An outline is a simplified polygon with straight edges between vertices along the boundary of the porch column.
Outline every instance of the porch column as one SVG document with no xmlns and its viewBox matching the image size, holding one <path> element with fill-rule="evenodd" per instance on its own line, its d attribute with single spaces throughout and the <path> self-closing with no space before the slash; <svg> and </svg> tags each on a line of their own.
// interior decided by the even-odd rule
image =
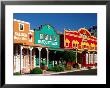
<svg viewBox="0 0 110 88">
<path fill-rule="evenodd" d="M 90 57 L 89 53 L 91 52 L 88 52 L 88 65 L 89 63 L 89 58 L 90 60 L 89 56 Z"/>
<path fill-rule="evenodd" d="M 93 65 L 94 63 L 94 51 L 93 53 Z"/>
<path fill-rule="evenodd" d="M 53 67 L 54 67 L 56 63 L 55 62 L 55 58 L 53 61 Z M 54 51 L 54 54 L 56 54 L 56 51 Z"/>
<path fill-rule="evenodd" d="M 22 59 L 22 51 L 23 47 L 24 46 L 20 45 L 20 73 L 21 75 L 22 65 L 21 67 Z"/>
<path fill-rule="evenodd" d="M 38 47 L 39 53 L 39 66 L 40 68 L 40 64 L 41 54 L 41 49 L 43 48 Z"/>
<path fill-rule="evenodd" d="M 46 48 L 47 52 L 47 68 L 48 66 L 48 61 L 49 53 L 48 48 Z"/>
<path fill-rule="evenodd" d="M 86 64 L 88 64 L 88 51 L 86 54 Z"/>
<path fill-rule="evenodd" d="M 76 64 L 77 62 L 77 48 L 76 50 Z"/>
<path fill-rule="evenodd" d="M 53 68 L 54 66 L 54 59 L 53 61 Z"/>
<path fill-rule="evenodd" d="M 91 64 L 91 54 L 90 52 L 89 64 Z"/>
<path fill-rule="evenodd" d="M 30 49 L 30 69 L 32 69 L 32 51 L 33 47 L 28 48 Z"/>
<path fill-rule="evenodd" d="M 28 62 L 27 64 L 28 60 L 29 57 L 28 56 L 28 51 L 29 49 L 27 47 L 27 55 L 25 61 L 25 65 L 27 68 L 28 64 L 27 66 Z"/>
<path fill-rule="evenodd" d="M 15 48 L 15 53 L 16 51 L 14 58 L 14 67 L 15 67 L 14 71 L 16 72 L 17 66 L 18 61 L 17 63 L 17 61 L 18 57 L 17 59 L 18 51 L 18 46 L 13 47 Z"/>
</svg>

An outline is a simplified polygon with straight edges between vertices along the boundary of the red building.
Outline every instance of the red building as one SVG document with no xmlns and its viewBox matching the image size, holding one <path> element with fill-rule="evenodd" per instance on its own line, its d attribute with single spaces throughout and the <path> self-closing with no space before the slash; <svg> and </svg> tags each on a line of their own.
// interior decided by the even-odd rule
<svg viewBox="0 0 110 88">
<path fill-rule="evenodd" d="M 93 36 L 91 36 L 91 34 L 88 30 L 84 28 L 81 28 L 77 31 L 71 31 L 65 30 L 64 33 L 64 48 L 67 49 L 71 49 L 75 51 L 76 51 L 76 55 L 77 55 L 76 59 L 76 63 L 80 63 L 81 65 L 85 67 L 90 66 L 95 66 L 97 62 L 96 61 L 97 46 L 97 38 Z"/>
</svg>

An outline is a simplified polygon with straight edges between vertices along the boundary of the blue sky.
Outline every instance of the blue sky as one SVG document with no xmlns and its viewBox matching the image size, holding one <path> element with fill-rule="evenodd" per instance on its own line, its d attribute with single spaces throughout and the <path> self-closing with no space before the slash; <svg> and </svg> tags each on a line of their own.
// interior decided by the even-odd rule
<svg viewBox="0 0 110 88">
<path fill-rule="evenodd" d="M 37 28 L 41 25 L 46 24 L 50 24 L 55 27 L 56 30 L 62 32 L 63 32 L 64 28 L 66 29 L 77 30 L 78 30 L 78 29 L 83 27 L 88 28 L 94 25 L 97 25 L 97 14 L 95 13 L 14 13 L 13 18 L 15 19 L 29 22 L 31 25 L 31 29 Z"/>
</svg>

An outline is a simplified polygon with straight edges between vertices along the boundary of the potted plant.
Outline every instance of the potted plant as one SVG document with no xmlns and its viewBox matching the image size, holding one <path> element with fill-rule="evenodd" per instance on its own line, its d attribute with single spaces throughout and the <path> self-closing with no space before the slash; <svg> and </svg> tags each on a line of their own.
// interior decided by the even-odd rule
<svg viewBox="0 0 110 88">
<path fill-rule="evenodd" d="M 48 68 L 44 62 L 42 62 L 41 65 L 41 69 L 43 70 L 47 70 Z"/>
</svg>

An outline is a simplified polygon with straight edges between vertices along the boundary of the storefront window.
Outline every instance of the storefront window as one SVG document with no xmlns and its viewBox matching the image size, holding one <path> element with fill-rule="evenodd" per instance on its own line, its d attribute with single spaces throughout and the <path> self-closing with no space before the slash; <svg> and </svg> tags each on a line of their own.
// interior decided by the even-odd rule
<svg viewBox="0 0 110 88">
<path fill-rule="evenodd" d="M 97 63 L 97 54 L 94 54 L 94 62 Z"/>
</svg>

